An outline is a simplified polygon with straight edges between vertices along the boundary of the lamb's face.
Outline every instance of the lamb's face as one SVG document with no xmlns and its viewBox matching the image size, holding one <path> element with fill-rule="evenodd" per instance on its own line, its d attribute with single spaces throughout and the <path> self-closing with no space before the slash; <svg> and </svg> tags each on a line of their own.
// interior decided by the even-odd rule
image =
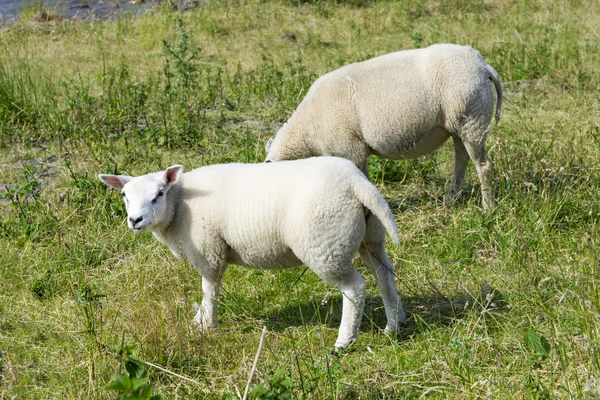
<svg viewBox="0 0 600 400">
<path fill-rule="evenodd" d="M 167 200 L 165 195 L 167 190 L 165 183 L 157 177 L 147 175 L 145 176 L 136 178 L 125 184 L 121 191 L 125 202 L 128 216 L 127 221 L 128 227 L 137 233 L 143 231 L 153 224 L 160 224 L 164 220 L 167 208 Z"/>
<path fill-rule="evenodd" d="M 157 225 L 163 222 L 167 216 L 167 192 L 179 179 L 183 170 L 183 166 L 177 165 L 168 168 L 166 171 L 146 175 L 138 177 L 133 177 L 117 175 L 99 175 L 100 180 L 109 186 L 120 189 L 125 203 L 128 216 L 127 221 L 128 227 L 136 233 L 141 232 L 153 225 Z"/>
</svg>

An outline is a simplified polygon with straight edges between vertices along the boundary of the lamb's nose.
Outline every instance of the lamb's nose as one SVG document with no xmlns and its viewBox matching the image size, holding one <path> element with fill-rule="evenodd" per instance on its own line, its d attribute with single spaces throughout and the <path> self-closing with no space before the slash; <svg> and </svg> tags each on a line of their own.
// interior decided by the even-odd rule
<svg viewBox="0 0 600 400">
<path fill-rule="evenodd" d="M 135 225 L 143 220 L 143 216 L 140 216 L 137 218 L 130 217 L 129 219 L 134 227 Z"/>
</svg>

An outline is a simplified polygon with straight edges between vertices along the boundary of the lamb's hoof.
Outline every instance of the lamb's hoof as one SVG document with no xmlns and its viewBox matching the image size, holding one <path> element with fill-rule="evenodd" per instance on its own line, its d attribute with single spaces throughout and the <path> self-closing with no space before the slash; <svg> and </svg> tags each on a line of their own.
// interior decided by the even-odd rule
<svg viewBox="0 0 600 400">
<path fill-rule="evenodd" d="M 204 321 L 200 319 L 194 318 L 192 322 L 196 328 L 199 333 L 208 333 L 216 331 L 216 327 L 210 324 L 206 321 Z"/>
<path fill-rule="evenodd" d="M 455 196 L 453 196 L 447 195 L 443 197 L 442 202 L 442 207 L 446 209 L 451 208 L 456 205 L 457 201 L 457 197 Z"/>
<path fill-rule="evenodd" d="M 348 348 L 351 346 L 341 347 L 336 346 L 330 351 L 330 355 L 337 357 L 339 357 L 348 352 Z"/>
<path fill-rule="evenodd" d="M 484 212 L 489 214 L 490 213 L 494 210 L 496 206 L 495 202 L 484 202 L 482 205 L 482 207 Z"/>
<path fill-rule="evenodd" d="M 390 335 L 394 334 L 397 330 L 397 326 L 389 327 L 391 326 L 386 326 L 386 328 L 384 330 L 384 334 L 389 335 Z"/>
<path fill-rule="evenodd" d="M 463 202 L 465 198 L 465 195 L 463 191 L 459 191 L 458 193 L 447 193 L 443 195 L 442 200 L 442 204 L 444 208 L 452 208 Z"/>
<path fill-rule="evenodd" d="M 340 341 L 336 342 L 335 347 L 331 354 L 333 354 L 333 352 L 336 352 L 335 356 L 339 354 L 338 353 L 346 351 L 349 347 L 356 343 L 356 339 L 351 339 L 351 340 L 343 342 Z"/>
<path fill-rule="evenodd" d="M 395 333 L 398 329 L 400 327 L 404 325 L 406 320 L 406 316 L 404 312 L 402 311 L 397 317 L 396 321 L 389 321 L 386 326 L 384 330 L 384 333 L 389 335 Z"/>
</svg>

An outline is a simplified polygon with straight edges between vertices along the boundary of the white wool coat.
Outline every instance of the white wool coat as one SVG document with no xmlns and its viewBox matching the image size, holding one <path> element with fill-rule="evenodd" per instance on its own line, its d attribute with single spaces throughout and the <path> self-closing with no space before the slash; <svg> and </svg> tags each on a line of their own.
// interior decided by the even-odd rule
<svg viewBox="0 0 600 400">
<path fill-rule="evenodd" d="M 468 157 L 474 162 L 486 191 L 490 190 L 487 173 L 491 166 L 486 163 L 484 146 L 493 112 L 493 98 L 490 81 L 494 84 L 498 95 L 495 120 L 499 120 L 502 100 L 502 89 L 497 72 L 483 60 L 479 52 L 470 47 L 447 44 L 438 44 L 427 48 L 401 51 L 380 56 L 369 60 L 348 65 L 328 73 L 317 79 L 291 117 L 278 132 L 268 150 L 267 160 L 274 161 L 297 159 L 321 155 L 332 155 L 350 159 L 360 168 L 365 167 L 367 157 L 372 154 L 391 159 L 411 159 L 430 153 L 452 136 L 455 140 L 457 164 L 451 193 L 460 190 Z M 484 193 L 484 200 L 492 203 L 491 194 Z"/>
<path fill-rule="evenodd" d="M 387 320 L 386 331 L 392 331 L 406 319 L 394 279 L 393 266 L 385 253 L 383 225 L 394 242 L 398 240 L 397 228 L 390 208 L 379 192 L 349 160 L 333 157 L 317 157 L 309 159 L 269 164 L 229 164 L 204 167 L 182 174 L 183 166 L 173 166 L 164 171 L 137 177 L 106 175 L 98 176 L 105 184 L 121 190 L 127 206 L 129 228 L 137 232 L 148 229 L 160 241 L 168 245 L 175 256 L 184 257 L 202 274 L 203 301 L 194 319 L 201 330 L 216 328 L 217 300 L 222 277 L 228 265 L 232 263 L 253 268 L 276 269 L 305 264 L 322 279 L 341 290 L 343 294 L 343 311 L 336 347 L 347 347 L 357 340 L 366 294 L 366 282 L 352 265 L 352 259 L 357 250 L 374 275 L 384 303 Z"/>
<path fill-rule="evenodd" d="M 371 183 L 347 160 L 330 157 L 320 157 L 277 165 L 261 164 L 227 164 L 204 167 L 183 174 L 179 182 L 167 194 L 167 213 L 173 217 L 150 229 L 159 240 L 167 244 L 177 257 L 185 257 L 201 270 L 205 264 L 219 265 L 233 263 L 253 268 L 278 269 L 306 263 L 315 263 L 314 268 L 328 274 L 328 259 L 343 259 L 349 263 L 365 234 L 365 207 L 371 211 L 383 224 L 394 241 L 397 241 L 397 228 L 387 203 Z"/>
</svg>

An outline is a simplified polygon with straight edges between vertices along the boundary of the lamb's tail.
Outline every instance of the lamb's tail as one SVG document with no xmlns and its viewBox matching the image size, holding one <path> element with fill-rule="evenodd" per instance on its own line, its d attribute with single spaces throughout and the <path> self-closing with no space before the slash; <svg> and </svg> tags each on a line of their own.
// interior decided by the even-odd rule
<svg viewBox="0 0 600 400">
<path fill-rule="evenodd" d="M 489 77 L 493 83 L 495 87 L 497 94 L 496 112 L 495 117 L 496 124 L 499 122 L 500 118 L 502 104 L 503 94 L 502 84 L 501 83 L 500 78 L 497 72 L 493 67 L 486 63 L 485 62 L 485 67 L 489 75 Z"/>
<path fill-rule="evenodd" d="M 364 175 L 360 174 L 360 178 L 356 180 L 352 186 L 353 191 L 357 199 L 378 218 L 383 225 L 390 236 L 391 240 L 396 244 L 399 242 L 398 235 L 398 228 L 391 210 L 388 204 L 383 197 L 375 187 Z"/>
</svg>

